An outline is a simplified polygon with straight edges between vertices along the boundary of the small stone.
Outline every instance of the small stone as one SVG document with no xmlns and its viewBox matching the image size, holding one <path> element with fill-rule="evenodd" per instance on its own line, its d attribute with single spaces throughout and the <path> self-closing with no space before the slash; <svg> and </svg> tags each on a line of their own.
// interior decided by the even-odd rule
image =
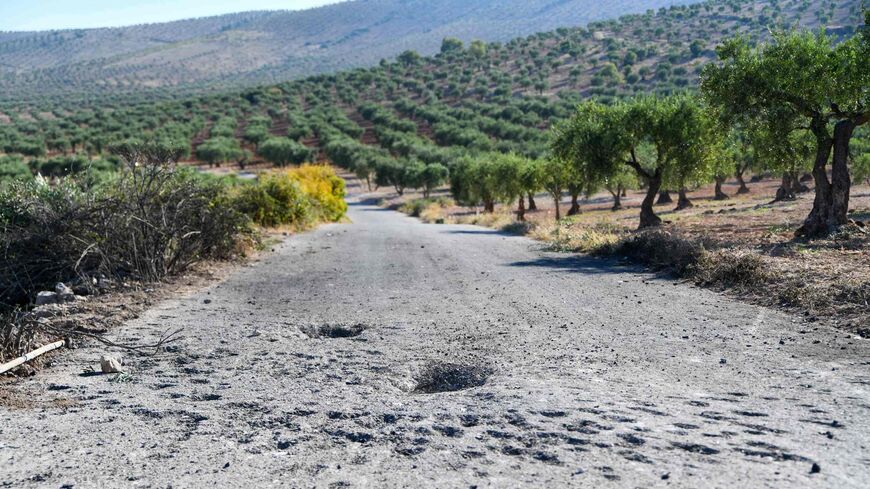
<svg viewBox="0 0 870 489">
<path fill-rule="evenodd" d="M 51 304 L 54 304 L 58 302 L 58 296 L 56 292 L 46 291 L 42 291 L 37 294 L 36 301 L 36 305 L 39 306 Z"/>
<path fill-rule="evenodd" d="M 722 364 L 726 364 L 727 362 L 728 361 L 724 358 L 721 358 L 719 363 Z"/>
<path fill-rule="evenodd" d="M 822 470 L 821 469 L 818 463 L 813 463 L 811 467 L 810 473 L 813 474 L 818 473 Z"/>
<path fill-rule="evenodd" d="M 123 372 L 122 362 L 120 357 L 103 355 L 100 360 L 101 369 L 104 374 L 119 373 Z"/>
<path fill-rule="evenodd" d="M 72 289 L 63 283 L 57 283 L 55 287 L 55 294 L 56 292 L 58 302 L 70 302 L 75 300 L 75 294 Z"/>
</svg>

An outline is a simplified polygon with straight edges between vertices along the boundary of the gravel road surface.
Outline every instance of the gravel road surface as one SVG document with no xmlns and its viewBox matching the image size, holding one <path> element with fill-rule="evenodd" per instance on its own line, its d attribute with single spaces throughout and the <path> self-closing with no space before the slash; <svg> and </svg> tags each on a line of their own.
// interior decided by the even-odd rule
<svg viewBox="0 0 870 489">
<path fill-rule="evenodd" d="M 351 224 L 330 225 L 288 238 L 269 255 L 205 290 L 164 302 L 108 336 L 116 340 L 152 341 L 167 328 L 183 327 L 186 338 L 158 357 L 126 356 L 130 376 L 118 379 L 86 372 L 107 350 L 89 346 L 61 354 L 50 368 L 11 387 L 35 398 L 56 400 L 32 409 L 0 408 L 0 487 L 797 487 L 870 488 L 870 342 L 768 309 L 753 306 L 615 262 L 543 251 L 540 243 L 472 226 L 431 225 L 357 201 L 350 206 Z"/>
</svg>

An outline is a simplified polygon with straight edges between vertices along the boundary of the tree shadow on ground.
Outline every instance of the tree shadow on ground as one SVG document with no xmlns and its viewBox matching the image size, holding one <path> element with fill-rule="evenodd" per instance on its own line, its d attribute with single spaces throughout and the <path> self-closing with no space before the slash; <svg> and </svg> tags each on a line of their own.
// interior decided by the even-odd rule
<svg viewBox="0 0 870 489">
<path fill-rule="evenodd" d="M 666 279 L 674 277 L 666 273 L 655 274 L 642 266 L 623 259 L 595 257 L 586 255 L 566 255 L 564 256 L 542 256 L 537 259 L 510 263 L 507 266 L 518 267 L 532 267 L 552 270 L 586 274 L 606 274 L 639 273 L 650 274 L 656 278 Z"/>
<path fill-rule="evenodd" d="M 450 234 L 475 235 L 489 235 L 511 237 L 516 237 L 519 235 L 517 234 L 499 230 L 491 229 L 451 229 L 442 231 L 443 233 Z"/>
<path fill-rule="evenodd" d="M 375 197 L 370 197 L 362 199 L 356 201 L 348 202 L 348 206 L 356 207 L 367 206 L 372 206 L 377 207 L 380 209 L 385 209 L 378 206 L 382 199 Z"/>
</svg>

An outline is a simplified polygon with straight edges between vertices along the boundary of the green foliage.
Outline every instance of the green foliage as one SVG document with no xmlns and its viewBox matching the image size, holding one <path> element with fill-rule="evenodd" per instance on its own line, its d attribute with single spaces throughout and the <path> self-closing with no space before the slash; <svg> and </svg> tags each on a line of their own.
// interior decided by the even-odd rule
<svg viewBox="0 0 870 489">
<path fill-rule="evenodd" d="M 492 153 L 483 153 L 476 156 L 467 156 L 460 159 L 453 170 L 451 181 L 451 190 L 457 201 L 469 204 L 483 204 L 486 211 L 493 211 L 497 202 L 510 203 L 539 187 L 539 176 L 533 163 L 522 157 L 514 154 Z"/>
<path fill-rule="evenodd" d="M 240 146 L 237 140 L 226 137 L 214 137 L 205 141 L 196 148 L 196 157 L 210 165 L 215 165 L 219 166 L 220 164 L 239 159 L 243 154 Z"/>
<path fill-rule="evenodd" d="M 241 186 L 233 201 L 234 206 L 241 212 L 250 217 L 255 224 L 267 227 L 289 226 L 299 229 L 303 229 L 317 222 L 334 222 L 340 220 L 346 213 L 347 205 L 344 201 L 345 191 L 344 181 L 340 178 L 328 167 L 317 165 L 305 165 L 300 168 L 261 175 L 255 183 Z"/>
<path fill-rule="evenodd" d="M 847 167 L 848 151 L 854 129 L 870 121 L 870 40 L 866 35 L 855 36 L 837 44 L 826 33 L 792 32 L 775 34 L 773 43 L 753 48 L 746 39 L 738 38 L 729 41 L 717 50 L 722 63 L 705 67 L 702 77 L 702 90 L 709 103 L 717 109 L 720 118 L 726 123 L 750 127 L 755 135 L 756 152 L 775 167 L 793 167 L 795 162 L 804 162 L 814 154 L 813 169 L 816 196 L 813 208 L 797 234 L 812 236 L 823 235 L 846 222 L 850 184 Z M 826 168 L 833 149 L 832 177 L 828 178 Z"/>
<path fill-rule="evenodd" d="M 552 144 L 553 154 L 567 165 L 568 169 L 560 172 L 565 178 L 560 179 L 563 184 L 570 185 L 572 179 L 579 178 L 581 184 L 588 188 L 600 183 L 613 185 L 612 178 L 623 178 L 624 165 L 630 166 L 647 185 L 649 199 L 662 183 L 671 188 L 683 188 L 695 182 L 702 182 L 711 176 L 720 151 L 722 137 L 713 121 L 695 98 L 687 95 L 676 95 L 667 97 L 642 97 L 608 106 L 595 102 L 582 103 L 572 119 L 557 131 Z M 641 226 L 652 225 L 659 221 L 652 211 L 652 202 L 648 201 L 642 208 Z"/>
<path fill-rule="evenodd" d="M 291 179 L 288 173 L 276 173 L 259 178 L 256 184 L 243 186 L 234 200 L 234 205 L 238 210 L 251 218 L 253 222 L 261 226 L 274 227 L 293 224 L 303 227 L 311 221 L 310 201 L 301 190 L 299 183 Z"/>
<path fill-rule="evenodd" d="M 10 181 L 27 180 L 31 178 L 32 174 L 28 166 L 23 160 L 22 158 L 15 156 L 0 156 L 0 186 L 1 186 Z"/>
<path fill-rule="evenodd" d="M 313 158 L 313 152 L 305 146 L 288 138 L 269 138 L 262 143 L 258 149 L 258 154 L 265 159 L 279 167 L 283 167 L 289 164 L 301 164 Z"/>
<path fill-rule="evenodd" d="M 414 66 L 420 64 L 422 60 L 420 54 L 412 50 L 408 50 L 403 52 L 397 56 L 397 60 L 402 64 L 407 67 Z"/>
<path fill-rule="evenodd" d="M 457 38 L 447 37 L 443 39 L 440 51 L 442 54 L 455 53 L 463 51 L 464 47 L 463 42 Z"/>
<path fill-rule="evenodd" d="M 735 38 L 722 45 L 717 52 L 723 63 L 707 65 L 702 76 L 702 89 L 709 103 L 718 108 L 724 117 L 732 119 L 743 116 L 765 121 L 783 115 L 782 110 L 786 109 L 795 114 L 808 118 L 827 113 L 832 106 L 838 107 L 840 113 L 853 113 L 862 111 L 868 104 L 868 92 L 866 88 L 870 83 L 870 62 L 867 45 L 860 36 L 835 45 L 834 40 L 823 33 L 794 32 L 776 34 L 773 42 L 754 49 L 745 38 Z M 837 118 L 836 112 L 826 117 Z"/>
</svg>

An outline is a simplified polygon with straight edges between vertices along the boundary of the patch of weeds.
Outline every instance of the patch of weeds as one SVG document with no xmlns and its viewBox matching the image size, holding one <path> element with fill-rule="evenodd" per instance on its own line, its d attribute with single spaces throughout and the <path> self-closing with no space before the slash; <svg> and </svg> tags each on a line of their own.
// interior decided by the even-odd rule
<svg viewBox="0 0 870 489">
<path fill-rule="evenodd" d="M 742 289 L 767 283 L 772 275 L 771 269 L 766 264 L 762 256 L 757 253 L 745 250 L 724 249 L 711 252 L 704 251 L 699 254 L 696 262 L 687 267 L 686 272 L 700 285 L 706 286 L 735 287 Z"/>
<path fill-rule="evenodd" d="M 423 218 L 424 222 L 430 221 L 424 218 L 430 218 L 433 220 L 438 217 L 443 217 L 441 209 L 454 205 L 451 199 L 443 197 L 436 198 L 428 198 L 414 199 L 401 204 L 398 209 L 401 212 L 413 217 Z"/>
<path fill-rule="evenodd" d="M 496 212 L 494 213 L 481 213 L 459 219 L 457 223 L 475 225 L 496 229 L 500 229 L 511 224 L 514 220 L 511 214 L 500 212 Z"/>
<path fill-rule="evenodd" d="M 563 220 L 551 226 L 545 226 L 535 231 L 534 237 L 550 243 L 550 249 L 554 251 L 571 252 L 580 252 L 598 255 L 607 255 L 613 253 L 624 231 L 616 226 L 604 222 L 586 226 L 574 224 L 569 220 Z"/>
<path fill-rule="evenodd" d="M 130 383 L 134 381 L 134 377 L 129 373 L 125 372 L 121 372 L 110 376 L 106 380 L 111 383 Z"/>
<path fill-rule="evenodd" d="M 523 236 L 527 235 L 534 228 L 533 224 L 526 221 L 514 221 L 510 223 L 501 227 L 500 230 L 507 233 Z"/>
<path fill-rule="evenodd" d="M 780 234 L 792 231 L 792 226 L 788 223 L 783 224 L 772 225 L 767 228 L 767 231 L 772 234 Z"/>
<path fill-rule="evenodd" d="M 792 278 L 778 287 L 777 295 L 780 305 L 788 307 L 802 308 L 813 313 L 830 308 L 832 300 L 828 286 L 823 286 L 815 285 L 799 278 Z"/>
</svg>

